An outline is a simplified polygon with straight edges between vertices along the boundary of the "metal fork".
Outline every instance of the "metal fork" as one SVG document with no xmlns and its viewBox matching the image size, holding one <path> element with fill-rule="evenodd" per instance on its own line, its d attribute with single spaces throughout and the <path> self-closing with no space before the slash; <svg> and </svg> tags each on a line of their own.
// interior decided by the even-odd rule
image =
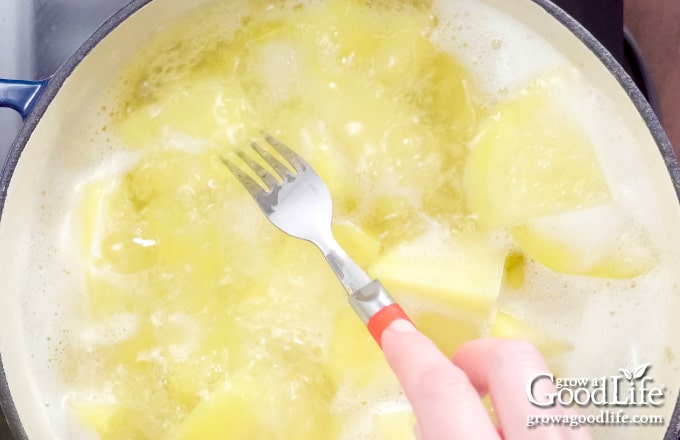
<svg viewBox="0 0 680 440">
<path fill-rule="evenodd" d="M 332 202 L 329 190 L 320 177 L 307 162 L 282 143 L 268 134 L 264 134 L 264 139 L 287 163 L 286 165 L 255 142 L 251 142 L 252 151 L 261 157 L 270 167 L 271 171 L 262 166 L 242 150 L 236 154 L 259 179 L 259 183 L 230 159 L 220 158 L 223 162 L 250 194 L 264 213 L 275 226 L 291 236 L 309 241 L 319 248 L 335 274 L 348 293 L 350 304 L 380 346 L 382 332 L 391 322 L 397 319 L 410 320 L 400 306 L 396 303 L 378 280 L 373 280 L 350 258 L 333 237 L 331 229 L 332 211 Z"/>
</svg>

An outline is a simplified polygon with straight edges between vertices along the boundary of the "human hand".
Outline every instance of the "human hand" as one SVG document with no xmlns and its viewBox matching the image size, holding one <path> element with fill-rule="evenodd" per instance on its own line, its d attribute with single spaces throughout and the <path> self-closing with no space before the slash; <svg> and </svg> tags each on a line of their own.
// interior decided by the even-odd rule
<svg viewBox="0 0 680 440">
<path fill-rule="evenodd" d="M 586 440 L 591 438 L 584 428 L 575 429 L 564 426 L 545 426 L 531 429 L 526 426 L 527 416 L 536 414 L 538 409 L 529 402 L 525 391 L 528 381 L 536 375 L 550 371 L 545 362 L 534 346 L 525 341 L 502 339 L 481 339 L 469 342 L 461 347 L 452 360 L 447 359 L 428 338 L 416 330 L 407 320 L 396 320 L 382 333 L 382 346 L 386 359 L 399 380 L 412 407 L 417 421 L 415 431 L 417 440 L 495 440 L 503 438 L 507 440 Z M 495 413 L 499 426 L 498 431 L 489 417 L 481 399 L 488 393 L 491 397 Z M 554 385 L 542 381 L 536 384 L 536 391 L 543 393 L 555 392 Z M 552 408 L 551 415 L 572 414 L 560 407 Z"/>
</svg>

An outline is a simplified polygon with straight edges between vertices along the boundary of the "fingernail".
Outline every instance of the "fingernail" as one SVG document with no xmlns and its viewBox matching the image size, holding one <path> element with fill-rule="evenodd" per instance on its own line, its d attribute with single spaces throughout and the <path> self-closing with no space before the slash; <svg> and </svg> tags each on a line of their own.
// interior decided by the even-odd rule
<svg viewBox="0 0 680 440">
<path fill-rule="evenodd" d="M 390 324 L 389 329 L 392 331 L 399 333 L 405 333 L 414 332 L 417 330 L 412 323 L 404 319 L 397 319 Z"/>
</svg>

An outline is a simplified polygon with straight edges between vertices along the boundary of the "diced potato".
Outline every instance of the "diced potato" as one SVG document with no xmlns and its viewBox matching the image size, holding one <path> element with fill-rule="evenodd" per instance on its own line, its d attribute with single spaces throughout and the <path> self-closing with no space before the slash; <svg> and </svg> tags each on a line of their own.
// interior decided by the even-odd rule
<svg viewBox="0 0 680 440">
<path fill-rule="evenodd" d="M 563 273 L 606 278 L 634 278 L 650 270 L 657 262 L 659 258 L 655 247 L 644 230 L 633 224 L 626 214 L 611 204 L 586 210 L 582 210 L 537 220 L 524 225 L 513 228 L 511 232 L 516 242 L 528 256 L 551 269 Z"/>
<path fill-rule="evenodd" d="M 232 346 L 227 349 L 214 345 L 212 347 L 204 342 L 200 347 L 192 347 L 188 344 L 168 344 L 169 349 L 163 354 L 168 357 L 167 372 L 164 380 L 169 399 L 179 408 L 187 412 L 194 408 L 200 401 L 202 396 L 218 384 L 224 381 L 228 373 L 226 367 L 229 359 L 238 346 L 238 342 L 232 338 L 223 338 L 227 344 Z M 173 359 L 172 350 L 180 351 L 189 359 Z M 216 332 L 222 330 L 221 335 L 228 334 L 230 325 L 225 325 L 222 329 L 216 328 Z M 194 329 L 191 336 L 199 333 Z M 158 329 L 162 331 L 166 329 Z"/>
<path fill-rule="evenodd" d="M 395 196 L 380 196 L 368 201 L 370 208 L 361 218 L 360 225 L 369 234 L 379 237 L 381 245 L 386 249 L 407 241 L 414 239 L 423 234 L 425 226 L 424 217 L 407 198 Z"/>
<path fill-rule="evenodd" d="M 180 186 L 190 181 L 192 168 L 189 164 L 193 157 L 186 152 L 167 150 L 169 151 L 151 152 L 145 155 L 125 176 L 125 187 L 121 189 L 128 191 L 128 197 L 140 211 L 156 198 L 176 194 Z"/>
<path fill-rule="evenodd" d="M 86 281 L 90 310 L 93 316 L 101 318 L 119 313 L 127 312 L 130 307 L 134 304 L 135 297 L 145 286 L 137 281 L 125 276 L 119 276 L 111 275 L 105 271 L 92 271 L 87 274 Z"/>
<path fill-rule="evenodd" d="M 334 223 L 332 228 L 334 236 L 343 249 L 348 253 L 348 255 L 358 263 L 360 267 L 368 267 L 369 264 L 374 261 L 381 251 L 381 246 L 380 242 L 365 231 L 351 222 L 345 221 L 343 222 Z"/>
<path fill-rule="evenodd" d="M 101 249 L 102 257 L 113 270 L 120 273 L 131 273 L 138 272 L 149 269 L 156 263 L 158 252 L 156 239 L 142 236 L 135 236 L 138 234 L 120 233 L 115 233 L 106 237 L 101 244 Z"/>
<path fill-rule="evenodd" d="M 375 150 L 368 146 L 367 151 L 361 157 L 374 183 L 384 192 L 401 193 L 412 200 L 412 204 L 416 205 L 414 195 L 438 180 L 453 167 L 459 165 L 452 162 L 453 152 L 457 147 L 453 142 L 440 145 L 435 135 L 418 122 L 417 118 L 405 120 L 409 113 L 405 113 L 396 124 L 388 118 L 379 138 L 379 149 Z M 366 124 L 372 126 L 372 121 Z"/>
<path fill-rule="evenodd" d="M 387 412 L 375 414 L 373 417 L 379 433 L 379 439 L 384 440 L 414 440 L 415 438 L 414 430 L 415 418 L 411 411 L 402 411 L 398 412 Z"/>
<path fill-rule="evenodd" d="M 152 404 L 148 398 L 141 398 L 134 402 L 127 402 L 123 405 L 119 405 L 111 418 L 109 430 L 104 438 L 109 439 L 145 439 L 155 437 L 156 433 L 163 430 L 163 420 L 159 418 L 155 418 L 151 417 L 147 414 L 139 412 L 147 405 Z M 173 415 L 167 412 L 164 414 L 167 418 Z M 149 387 L 144 387 L 148 394 Z"/>
<path fill-rule="evenodd" d="M 136 223 L 133 214 L 134 210 L 125 193 L 121 190 L 121 180 L 117 177 L 105 177 L 93 181 L 84 187 L 81 202 L 81 221 L 80 225 L 85 254 L 101 266 L 102 253 L 107 251 L 112 260 L 110 264 L 114 267 L 121 265 L 122 272 L 129 272 L 123 268 L 128 264 L 123 260 L 127 250 L 134 254 L 139 250 L 134 248 L 146 243 L 134 243 L 134 238 L 142 238 L 140 229 Z M 108 241 L 109 247 L 105 250 L 103 241 Z M 137 262 L 144 266 L 145 262 Z M 117 241 L 120 246 L 115 246 Z"/>
<path fill-rule="evenodd" d="M 166 137 L 171 144 L 181 134 L 191 137 L 191 141 L 184 144 L 202 146 L 211 141 L 226 142 L 236 145 L 258 133 L 255 114 L 238 83 L 225 79 L 206 79 L 189 77 L 168 88 L 163 95 L 159 96 L 153 101 L 134 110 L 129 114 L 119 120 L 116 127 L 118 132 L 130 145 L 139 147 L 159 144 L 159 139 Z"/>
<path fill-rule="evenodd" d="M 570 87 L 568 77 L 559 72 L 535 81 L 511 100 L 502 104 L 484 124 L 474 142 L 466 168 L 465 187 L 469 208 L 479 216 L 480 223 L 490 228 L 515 226 L 542 217 L 606 203 L 612 198 L 589 138 L 576 124 L 559 112 L 557 89 Z"/>
<path fill-rule="evenodd" d="M 281 112 L 271 124 L 273 130 L 281 130 L 287 135 L 280 140 L 291 147 L 307 161 L 321 177 L 331 193 L 334 213 L 345 215 L 355 209 L 360 193 L 359 189 L 361 184 L 355 179 L 348 178 L 348 173 L 354 173 L 358 156 L 351 155 L 342 150 L 341 137 L 333 131 L 327 122 L 315 114 L 299 114 L 295 112 Z"/>
<path fill-rule="evenodd" d="M 106 438 L 110 429 L 110 425 L 113 417 L 116 410 L 117 406 L 114 402 L 101 402 L 81 397 L 77 396 L 71 396 L 66 400 L 67 408 L 73 411 L 80 421 L 95 431 L 101 437 Z"/>
<path fill-rule="evenodd" d="M 452 307 L 483 314 L 487 313 L 498 296 L 502 279 L 506 249 L 482 234 L 459 235 L 443 242 L 426 234 L 420 239 L 387 252 L 369 267 L 369 271 L 375 278 L 380 279 L 389 290 L 421 297 L 424 301 L 431 300 L 446 304 Z"/>
<path fill-rule="evenodd" d="M 544 331 L 531 324 L 503 311 L 499 311 L 496 316 L 491 326 L 490 335 L 493 337 L 515 339 L 524 339 L 529 341 L 546 357 L 557 356 L 565 353 L 573 349 L 571 345 L 549 335 Z"/>
<path fill-rule="evenodd" d="M 126 365 L 125 374 L 130 378 L 134 378 L 137 385 L 146 383 L 149 379 L 158 373 L 157 365 L 150 365 L 154 363 L 145 361 L 140 362 L 140 354 L 150 351 L 157 347 L 153 327 L 149 322 L 140 320 L 132 332 L 129 332 L 128 337 L 122 340 L 112 342 L 106 337 L 116 336 L 116 331 L 120 332 L 122 329 L 113 329 L 108 335 L 104 333 L 100 335 L 104 337 L 101 341 L 102 345 L 101 353 L 107 353 L 104 358 L 107 362 L 102 361 L 100 366 L 114 370 L 120 365 Z"/>
<path fill-rule="evenodd" d="M 96 228 L 102 217 L 108 217 L 101 211 L 106 204 L 110 196 L 110 192 L 116 188 L 116 179 L 112 178 L 104 178 L 90 182 L 84 187 L 82 197 L 80 203 L 80 210 L 81 216 L 80 231 L 82 235 L 83 249 L 84 256 L 91 252 Z"/>
<path fill-rule="evenodd" d="M 323 78 L 322 65 L 319 59 L 318 42 L 313 32 L 314 26 L 304 22 L 304 14 L 302 14 L 297 25 L 279 21 L 263 22 L 238 34 L 236 40 L 225 49 L 235 54 L 234 63 L 226 67 L 235 73 L 258 113 L 258 117 L 265 115 L 265 119 L 272 117 L 271 111 L 278 105 L 287 105 L 294 99 L 311 90 L 318 91 L 321 85 L 318 81 Z M 220 54 L 217 58 L 224 58 Z"/>
<path fill-rule="evenodd" d="M 179 439 L 257 439 L 264 438 L 283 439 L 294 438 L 303 440 L 332 439 L 336 438 L 338 430 L 330 411 L 330 400 L 334 391 L 318 369 L 318 365 L 311 364 L 307 358 L 297 358 L 299 362 L 309 363 L 295 370 L 280 364 L 266 365 L 256 365 L 247 371 L 240 371 L 233 374 L 202 401 L 189 415 L 181 425 L 179 431 Z"/>
<path fill-rule="evenodd" d="M 455 352 L 463 343 L 482 336 L 481 329 L 481 320 L 465 319 L 459 317 L 452 314 L 433 312 L 423 312 L 414 315 L 413 319 L 416 326 L 420 331 L 430 338 L 445 355 L 452 356 Z"/>
<path fill-rule="evenodd" d="M 659 256 L 654 246 L 647 236 L 636 231 L 631 231 L 619 237 L 615 247 L 588 272 L 590 276 L 605 278 L 634 278 L 643 274 L 655 267 L 659 260 Z"/>
<path fill-rule="evenodd" d="M 342 385 L 348 385 L 354 388 L 362 388 L 377 380 L 382 373 L 383 378 L 389 370 L 379 347 L 370 335 L 367 329 L 354 313 L 349 306 L 337 311 L 329 347 L 328 368 L 333 380 Z"/>
<path fill-rule="evenodd" d="M 405 13 L 394 13 L 389 6 L 377 14 L 378 3 L 374 2 L 368 7 L 360 2 L 340 0 L 327 1 L 325 14 L 320 14 L 316 11 L 310 10 L 308 14 L 302 14 L 301 20 L 311 29 L 322 45 L 337 45 L 337 51 L 330 52 L 338 64 L 347 68 L 363 68 L 372 73 L 382 74 L 388 77 L 392 72 L 400 74 L 406 67 L 401 64 L 422 64 L 422 52 L 415 50 L 424 39 L 421 34 L 430 24 L 429 15 L 412 9 Z M 387 51 L 406 57 L 408 59 L 386 59 L 382 54 Z M 426 48 L 431 50 L 431 44 Z M 332 33 L 327 29 L 334 29 Z M 390 2 L 393 7 L 395 2 Z"/>
<path fill-rule="evenodd" d="M 167 270 L 186 269 L 196 283 L 219 279 L 232 266 L 237 254 L 241 261 L 249 255 L 242 250 L 236 250 L 243 242 L 254 237 L 243 230 L 235 231 L 248 219 L 253 220 L 250 228 L 267 222 L 252 204 L 239 210 L 238 206 L 225 204 L 224 200 L 235 195 L 240 189 L 217 158 L 208 153 L 200 154 L 169 150 L 151 151 L 126 175 L 122 189 L 136 209 L 135 215 L 139 229 L 143 226 L 155 243 L 153 247 L 159 265 Z M 256 218 L 246 214 L 257 214 Z M 228 223 L 221 219 L 232 219 Z M 257 247 L 247 247 L 253 250 Z"/>
<path fill-rule="evenodd" d="M 434 53 L 432 58 L 421 65 L 420 78 L 422 89 L 414 98 L 415 105 L 422 109 L 424 115 L 428 120 L 445 124 L 451 143 L 468 141 L 474 133 L 481 111 L 476 103 L 470 75 L 455 59 L 445 52 Z"/>
<path fill-rule="evenodd" d="M 252 395 L 259 386 L 256 381 L 243 379 L 245 383 L 230 381 L 225 382 L 215 390 L 202 402 L 196 407 L 180 426 L 178 438 L 182 440 L 193 440 L 197 439 L 206 440 L 240 439 L 273 438 L 273 433 L 261 430 L 257 410 L 252 404 Z"/>
<path fill-rule="evenodd" d="M 328 13 L 323 17 L 312 17 L 318 20 L 320 18 L 317 29 L 321 35 L 329 33 L 323 29 L 337 29 L 337 34 L 328 37 L 333 38 L 333 42 L 339 46 L 336 57 L 338 63 L 352 66 L 364 66 L 370 61 L 378 46 L 379 42 L 376 36 L 375 17 L 367 14 L 351 2 L 333 0 L 328 3 Z"/>
<path fill-rule="evenodd" d="M 449 224 L 457 230 L 473 229 L 475 226 L 474 222 L 467 208 L 463 186 L 462 172 L 453 166 L 426 188 L 423 199 L 423 210 L 430 216 L 442 222 Z"/>
</svg>

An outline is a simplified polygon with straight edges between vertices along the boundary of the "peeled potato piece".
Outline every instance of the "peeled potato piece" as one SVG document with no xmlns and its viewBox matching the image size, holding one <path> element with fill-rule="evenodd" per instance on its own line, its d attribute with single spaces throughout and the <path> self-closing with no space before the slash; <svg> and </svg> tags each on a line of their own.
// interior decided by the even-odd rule
<svg viewBox="0 0 680 440">
<path fill-rule="evenodd" d="M 347 307 L 338 311 L 335 318 L 332 335 L 329 346 L 329 360 L 327 368 L 332 379 L 341 385 L 347 385 L 354 389 L 366 387 L 385 377 L 389 377 L 387 364 L 377 344 L 371 337 L 365 326 L 355 315 L 351 308 Z"/>
<path fill-rule="evenodd" d="M 557 356 L 571 350 L 574 347 L 563 341 L 554 338 L 539 328 L 508 313 L 499 310 L 491 326 L 490 335 L 497 338 L 524 339 L 529 341 L 546 357 Z"/>
<path fill-rule="evenodd" d="M 216 389 L 200 404 L 196 407 L 180 426 L 178 438 L 182 440 L 198 439 L 207 440 L 218 440 L 232 438 L 257 438 L 258 430 L 258 417 L 256 412 L 249 401 L 247 386 L 257 387 L 253 380 L 252 383 L 244 384 L 240 386 L 231 382 L 226 382 Z"/>
<path fill-rule="evenodd" d="M 409 411 L 400 411 L 396 412 L 390 412 L 375 414 L 374 417 L 374 421 L 380 436 L 378 438 L 386 440 L 413 440 L 415 437 L 414 432 L 415 416 Z"/>
<path fill-rule="evenodd" d="M 110 202 L 110 194 L 116 188 L 117 182 L 115 178 L 103 178 L 90 182 L 83 190 L 80 203 L 80 230 L 83 249 L 83 253 L 87 254 L 93 250 L 92 247 L 95 240 L 95 234 L 98 224 L 98 222 L 102 215 L 107 216 L 108 212 L 102 212 Z"/>
<path fill-rule="evenodd" d="M 373 237 L 360 227 L 350 222 L 346 221 L 333 224 L 332 230 L 335 238 L 342 247 L 349 255 L 353 259 L 358 263 L 360 267 L 366 267 L 377 258 L 381 250 L 381 245 L 377 238 Z"/>
<path fill-rule="evenodd" d="M 482 233 L 456 236 L 442 242 L 438 233 L 427 234 L 410 243 L 400 246 L 385 254 L 369 267 L 369 273 L 382 281 L 389 290 L 396 293 L 401 292 L 412 295 L 426 301 L 431 300 L 475 313 L 487 313 L 498 296 L 502 279 L 506 252 L 505 247 L 496 243 Z"/>
<path fill-rule="evenodd" d="M 634 278 L 650 270 L 658 260 L 658 255 L 655 247 L 644 229 L 638 226 L 613 204 L 540 219 L 512 229 L 511 233 L 519 247 L 530 257 L 551 269 L 563 273 L 608 278 Z"/>
<path fill-rule="evenodd" d="M 281 363 L 281 359 L 269 365 L 260 364 L 234 373 L 214 390 L 193 410 L 179 427 L 179 440 L 268 439 L 287 439 L 294 438 L 304 440 L 331 439 L 337 438 L 338 428 L 330 408 L 330 402 L 335 391 L 334 386 L 316 364 L 309 359 L 302 360 L 307 364 L 295 370 Z M 296 358 L 305 357 L 304 352 L 298 352 Z"/>
<path fill-rule="evenodd" d="M 447 356 L 452 356 L 459 347 L 466 342 L 481 336 L 481 320 L 467 319 L 457 316 L 453 313 L 449 313 L 445 310 L 431 311 L 414 314 L 413 319 L 415 324 L 420 331 L 431 339 L 440 350 Z"/>
<path fill-rule="evenodd" d="M 611 197 L 609 189 L 588 136 L 575 123 L 564 116 L 558 103 L 560 98 L 559 90 L 570 87 L 571 80 L 566 73 L 559 71 L 533 82 L 510 100 L 500 105 L 496 111 L 482 126 L 479 134 L 474 141 L 465 172 L 465 191 L 469 208 L 478 215 L 481 224 L 490 228 L 512 227 L 542 217 L 598 205 L 609 201 Z"/>
<path fill-rule="evenodd" d="M 257 119 L 248 99 L 239 83 L 231 79 L 223 77 L 206 79 L 201 77 L 193 78 L 189 77 L 168 89 L 154 100 L 136 108 L 117 122 L 116 127 L 119 134 L 130 144 L 137 147 L 144 147 L 158 143 L 162 138 L 165 144 L 183 144 L 192 143 L 198 147 L 215 140 L 220 146 L 227 142 L 235 146 L 254 134 L 258 133 Z"/>
<path fill-rule="evenodd" d="M 109 433 L 110 425 L 116 409 L 116 404 L 111 402 L 98 402 L 78 396 L 71 396 L 67 402 L 68 408 L 85 424 L 93 429 L 99 436 L 104 437 Z"/>
</svg>

